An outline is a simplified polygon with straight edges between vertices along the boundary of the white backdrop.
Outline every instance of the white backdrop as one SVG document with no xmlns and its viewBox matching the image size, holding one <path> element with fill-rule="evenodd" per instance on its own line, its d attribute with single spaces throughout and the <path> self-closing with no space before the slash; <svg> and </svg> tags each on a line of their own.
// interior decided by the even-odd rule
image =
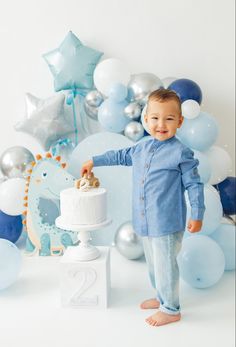
<svg viewBox="0 0 236 347">
<path fill-rule="evenodd" d="M 14 145 L 22 145 L 27 147 L 35 154 L 42 151 L 40 145 L 30 136 L 15 131 L 13 125 L 24 116 L 24 92 L 29 92 L 41 98 L 49 97 L 54 93 L 52 76 L 41 55 L 55 48 L 62 42 L 69 30 L 73 31 L 83 43 L 105 53 L 104 58 L 114 57 L 120 59 L 129 65 L 131 73 L 152 72 L 161 78 L 169 76 L 191 78 L 199 84 L 203 92 L 203 102 L 202 109 L 214 115 L 220 124 L 220 135 L 216 143 L 228 151 L 233 160 L 234 154 L 234 5 L 234 0 L 171 0 L 167 1 L 159 0 L 92 0 L 88 1 L 76 0 L 23 0 L 16 2 L 1 0 L 0 19 L 0 45 L 1 49 L 0 70 L 0 96 L 1 100 L 0 123 L 0 154 L 6 149 Z"/>
</svg>

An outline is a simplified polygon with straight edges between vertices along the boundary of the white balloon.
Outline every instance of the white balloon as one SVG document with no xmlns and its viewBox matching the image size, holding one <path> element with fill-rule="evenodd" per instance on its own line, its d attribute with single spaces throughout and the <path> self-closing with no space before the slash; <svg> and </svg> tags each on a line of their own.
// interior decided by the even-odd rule
<svg viewBox="0 0 236 347">
<path fill-rule="evenodd" d="M 198 102 L 194 100 L 190 99 L 189 99 L 185 101 L 181 104 L 182 114 L 185 118 L 192 119 L 196 118 L 199 115 L 200 111 L 200 106 Z"/>
<path fill-rule="evenodd" d="M 18 215 L 22 214 L 23 210 L 23 205 L 25 193 L 25 189 L 26 181 L 22 178 L 12 178 L 0 184 L 0 210 L 9 215 L 15 216 Z"/>
<path fill-rule="evenodd" d="M 113 58 L 109 59 L 107 59 L 103 61 L 97 65 L 94 71 L 94 83 L 96 87 L 100 92 L 106 96 L 108 96 L 108 93 L 111 86 L 115 83 L 121 83 L 125 85 L 127 85 L 129 81 L 130 77 L 130 73 L 128 67 L 121 61 L 117 59 Z"/>
<path fill-rule="evenodd" d="M 227 178 L 229 174 L 229 170 L 231 169 L 232 165 L 232 161 L 228 153 L 222 148 L 218 146 L 212 146 L 210 149 L 205 152 L 204 152 L 207 156 L 210 164 L 211 166 L 211 176 L 209 182 L 209 183 L 213 185 L 217 184 L 221 182 Z"/>
</svg>

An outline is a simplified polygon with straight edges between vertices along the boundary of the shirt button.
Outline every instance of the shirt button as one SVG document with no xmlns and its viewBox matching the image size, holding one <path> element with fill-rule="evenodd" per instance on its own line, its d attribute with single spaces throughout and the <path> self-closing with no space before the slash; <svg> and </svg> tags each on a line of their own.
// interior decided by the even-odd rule
<svg viewBox="0 0 236 347">
<path fill-rule="evenodd" d="M 144 200 L 144 197 L 140 197 L 140 200 Z"/>
<path fill-rule="evenodd" d="M 150 166 L 147 164 L 144 166 L 147 168 Z"/>
<path fill-rule="evenodd" d="M 143 184 L 144 184 L 144 179 L 140 182 Z"/>
</svg>

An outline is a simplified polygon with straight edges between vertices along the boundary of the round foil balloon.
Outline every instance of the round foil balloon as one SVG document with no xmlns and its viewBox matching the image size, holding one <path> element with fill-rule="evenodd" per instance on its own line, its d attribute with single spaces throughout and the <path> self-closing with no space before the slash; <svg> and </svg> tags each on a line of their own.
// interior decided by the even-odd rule
<svg viewBox="0 0 236 347">
<path fill-rule="evenodd" d="M 141 74 L 136 74 L 131 76 L 131 79 L 128 85 L 129 95 L 130 100 L 133 101 L 141 101 L 144 99 L 146 99 L 151 92 L 160 88 L 163 87 L 162 81 L 155 75 L 151 73 L 139 73 Z"/>
<path fill-rule="evenodd" d="M 136 234 L 134 230 L 131 222 L 127 222 L 123 224 L 118 228 L 118 229 L 115 236 L 115 245 L 118 251 L 124 256 L 128 259 L 133 260 L 138 259 L 144 255 L 144 252 L 141 238 Z"/>
<path fill-rule="evenodd" d="M 125 136 L 129 138 L 130 140 L 134 141 L 138 141 L 143 137 L 144 133 L 144 129 L 141 123 L 136 121 L 131 121 L 130 123 L 126 125 L 124 132 Z"/>
<path fill-rule="evenodd" d="M 29 165 L 33 160 L 34 162 L 34 157 L 32 153 L 26 148 L 21 146 L 14 146 L 4 151 L 0 158 L 0 168 L 3 174 L 8 177 L 11 178 L 22 177 L 26 177 L 27 173 L 27 169 Z"/>
</svg>

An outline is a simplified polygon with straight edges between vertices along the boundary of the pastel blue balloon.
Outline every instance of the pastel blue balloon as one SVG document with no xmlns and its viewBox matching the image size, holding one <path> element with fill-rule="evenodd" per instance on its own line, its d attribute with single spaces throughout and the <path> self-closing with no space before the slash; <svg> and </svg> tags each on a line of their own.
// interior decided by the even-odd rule
<svg viewBox="0 0 236 347">
<path fill-rule="evenodd" d="M 111 99 L 117 102 L 120 102 L 125 100 L 127 96 L 128 92 L 127 87 L 124 85 L 120 83 L 115 83 L 110 87 L 108 95 L 110 99 Z"/>
<path fill-rule="evenodd" d="M 70 31 L 65 38 L 59 47 L 43 55 L 44 58 L 48 65 L 50 70 L 53 75 L 54 79 L 54 85 L 55 91 L 70 89 L 91 89 L 93 86 L 93 73 L 95 68 L 103 53 L 82 44 L 82 42 Z"/>
<path fill-rule="evenodd" d="M 207 156 L 203 153 L 196 150 L 194 150 L 194 157 L 199 160 L 199 163 L 198 170 L 201 180 L 202 183 L 207 183 L 209 180 L 211 176 L 211 167 Z"/>
<path fill-rule="evenodd" d="M 122 166 L 103 166 L 101 167 L 95 167 L 93 170 L 96 177 L 98 177 L 102 187 L 106 188 L 108 193 L 107 200 L 108 211 L 107 212 L 108 216 L 112 219 L 112 224 L 104 228 L 91 232 L 92 242 L 98 245 L 111 245 L 114 240 L 115 234 L 120 225 L 132 219 L 132 167 Z M 129 147 L 134 145 L 134 143 L 124 136 L 110 132 L 101 132 L 89 136 L 79 143 L 78 145 L 72 153 L 68 166 L 68 171 L 76 177 L 80 177 L 80 171 L 82 164 L 93 156 L 102 154 L 109 150 L 117 150 L 123 148 Z"/>
<path fill-rule="evenodd" d="M 211 147 L 215 142 L 219 133 L 218 126 L 217 122 L 215 118 L 209 114 L 205 112 L 200 112 L 199 116 L 193 119 L 187 119 L 185 118 L 181 128 L 178 129 L 177 134 L 178 138 L 186 145 L 191 148 L 200 151 L 205 151 Z"/>
<path fill-rule="evenodd" d="M 98 120 L 104 129 L 108 131 L 118 133 L 122 132 L 130 121 L 124 114 L 124 108 L 128 105 L 128 101 L 116 102 L 113 100 L 108 98 L 108 99 L 104 101 L 101 105 L 98 110 Z"/>
<path fill-rule="evenodd" d="M 231 224 L 222 223 L 214 232 L 214 233 L 210 235 L 212 239 L 216 241 L 217 243 L 221 248 L 224 254 L 225 258 L 225 270 L 234 270 L 235 268 L 235 234 L 236 232 L 235 225 Z"/>
<path fill-rule="evenodd" d="M 216 189 L 211 186 L 212 185 L 207 184 L 205 185 L 204 186 L 204 202 L 206 210 L 205 211 L 204 215 L 202 228 L 200 232 L 198 232 L 202 235 L 209 235 L 211 234 L 217 229 L 221 222 L 223 215 L 223 210 L 219 195 Z M 187 204 L 187 208 L 186 231 L 186 236 L 190 236 L 192 237 L 196 234 L 188 232 L 187 225 L 188 221 L 191 217 L 191 210 L 190 203 L 188 197 L 187 191 L 186 190 L 185 195 Z"/>
<path fill-rule="evenodd" d="M 18 248 L 13 243 L 8 240 L 4 239 L 0 239 L 0 290 L 4 289 L 10 286 L 17 280 L 21 267 L 22 259 L 21 254 Z"/>
<path fill-rule="evenodd" d="M 206 288 L 212 286 L 218 282 L 222 276 L 224 272 L 225 264 L 225 259 L 224 254 L 219 245 L 213 240 L 210 237 L 202 235 L 194 235 L 196 236 L 184 239 L 182 244 L 182 248 L 177 258 L 181 278 L 191 286 L 195 288 Z"/>
</svg>

